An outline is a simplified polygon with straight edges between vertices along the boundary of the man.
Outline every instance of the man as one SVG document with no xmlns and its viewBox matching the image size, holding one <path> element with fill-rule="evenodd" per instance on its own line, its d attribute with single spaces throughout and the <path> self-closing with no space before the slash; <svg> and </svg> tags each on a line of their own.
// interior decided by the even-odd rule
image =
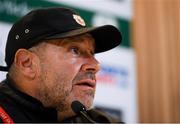
<svg viewBox="0 0 180 124">
<path fill-rule="evenodd" d="M 94 57 L 95 53 L 103 52 L 111 49 L 119 45 L 121 41 L 121 34 L 115 26 L 108 25 L 97 27 L 87 27 L 83 19 L 78 14 L 71 10 L 66 8 L 47 8 L 45 9 L 40 9 L 34 10 L 27 14 L 14 24 L 9 33 L 7 41 L 5 59 L 7 67 L 1 67 L 1 70 L 8 71 L 7 77 L 0 85 L 0 120 L 5 123 L 10 122 L 80 122 L 114 122 L 111 118 L 95 110 L 91 109 L 95 93 L 96 85 L 96 78 L 95 74 L 100 70 L 99 62 Z M 84 110 L 85 108 L 89 111 Z M 75 110 L 80 108 L 80 110 Z"/>
</svg>

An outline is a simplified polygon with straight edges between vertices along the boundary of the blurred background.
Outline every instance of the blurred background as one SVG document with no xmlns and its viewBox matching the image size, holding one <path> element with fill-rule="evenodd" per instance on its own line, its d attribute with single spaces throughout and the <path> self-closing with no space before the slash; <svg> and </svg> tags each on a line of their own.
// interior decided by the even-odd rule
<svg viewBox="0 0 180 124">
<path fill-rule="evenodd" d="M 122 44 L 116 48 L 107 52 L 98 54 L 95 57 L 101 62 L 101 70 L 97 76 L 98 85 L 93 107 L 109 114 L 115 117 L 120 118 L 125 122 L 130 123 L 140 122 L 147 123 L 171 123 L 180 122 L 180 70 L 180 35 L 177 34 L 180 32 L 180 0 L 0 0 L 0 65 L 6 65 L 4 61 L 5 52 L 4 53 L 7 36 L 12 24 L 28 12 L 33 9 L 44 7 L 51 7 L 55 6 L 73 8 L 81 15 L 89 26 L 96 26 L 108 24 L 114 25 L 121 30 L 123 37 Z M 6 74 L 5 72 L 0 72 L 0 80 L 4 79 Z"/>
</svg>

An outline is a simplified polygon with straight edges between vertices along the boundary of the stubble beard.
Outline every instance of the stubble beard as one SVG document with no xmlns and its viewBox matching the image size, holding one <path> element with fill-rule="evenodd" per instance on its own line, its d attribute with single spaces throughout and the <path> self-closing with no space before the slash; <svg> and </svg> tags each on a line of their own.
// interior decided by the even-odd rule
<svg viewBox="0 0 180 124">
<path fill-rule="evenodd" d="M 61 77 L 61 78 L 57 75 L 59 74 L 54 74 L 54 78 L 51 80 L 48 79 L 48 74 L 46 70 L 42 68 L 42 74 L 40 78 L 41 82 L 40 83 L 39 93 L 38 95 L 40 100 L 46 108 L 47 107 L 52 107 L 56 109 L 61 110 L 65 109 L 66 107 L 65 101 L 68 96 L 69 96 L 70 92 L 70 90 L 69 92 L 67 88 L 66 90 L 64 84 L 67 83 L 65 79 L 67 78 L 63 78 L 63 74 Z M 51 81 L 51 85 L 47 85 L 49 84 L 49 81 Z"/>
<path fill-rule="evenodd" d="M 69 83 L 71 82 L 67 76 L 67 74 L 61 74 L 59 77 L 59 74 L 55 73 L 53 74 L 53 78 L 49 79 L 50 78 L 48 74 L 48 69 L 42 67 L 41 74 L 40 78 L 39 76 L 40 81 L 40 85 L 38 95 L 39 99 L 43 104 L 46 107 L 51 107 L 56 109 L 58 113 L 62 113 L 67 112 L 70 116 L 73 115 L 70 105 L 73 100 L 78 100 L 82 98 L 83 100 L 79 102 L 81 102 L 89 109 L 92 105 L 95 93 L 96 92 L 91 90 L 85 91 L 78 91 L 73 89 L 72 84 L 68 84 L 72 86 L 70 87 L 66 87 L 68 82 Z M 86 74 L 79 75 L 78 74 L 72 82 L 74 81 L 74 82 L 82 79 L 83 75 L 85 75 Z M 84 94 L 86 94 L 87 98 L 88 96 L 88 100 L 84 100 L 83 95 Z M 70 93 L 73 92 L 74 92 L 74 94 Z M 89 99 L 89 96 L 90 97 L 92 98 Z M 87 73 L 86 75 L 88 75 Z M 49 85 L 50 84 L 52 85 Z M 72 91 L 73 90 L 75 91 Z M 78 92 L 80 93 L 77 93 Z M 84 93 L 81 93 L 82 92 Z"/>
</svg>

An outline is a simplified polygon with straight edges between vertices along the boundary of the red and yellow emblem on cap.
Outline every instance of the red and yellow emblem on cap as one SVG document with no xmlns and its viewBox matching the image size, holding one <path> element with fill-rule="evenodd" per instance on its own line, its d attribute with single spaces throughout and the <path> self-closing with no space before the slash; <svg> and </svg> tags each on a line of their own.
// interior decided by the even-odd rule
<svg viewBox="0 0 180 124">
<path fill-rule="evenodd" d="M 73 14 L 73 17 L 77 23 L 83 26 L 85 26 L 86 25 L 84 20 L 78 15 Z"/>
</svg>

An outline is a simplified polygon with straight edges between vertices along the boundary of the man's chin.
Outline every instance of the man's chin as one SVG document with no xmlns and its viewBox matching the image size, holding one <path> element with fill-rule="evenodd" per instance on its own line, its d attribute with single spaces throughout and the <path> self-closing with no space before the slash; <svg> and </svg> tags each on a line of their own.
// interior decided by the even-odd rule
<svg viewBox="0 0 180 124">
<path fill-rule="evenodd" d="M 93 103 L 93 99 L 89 100 L 85 99 L 87 100 L 78 100 L 79 102 L 83 104 L 86 108 L 88 111 L 91 107 L 92 108 Z"/>
</svg>

